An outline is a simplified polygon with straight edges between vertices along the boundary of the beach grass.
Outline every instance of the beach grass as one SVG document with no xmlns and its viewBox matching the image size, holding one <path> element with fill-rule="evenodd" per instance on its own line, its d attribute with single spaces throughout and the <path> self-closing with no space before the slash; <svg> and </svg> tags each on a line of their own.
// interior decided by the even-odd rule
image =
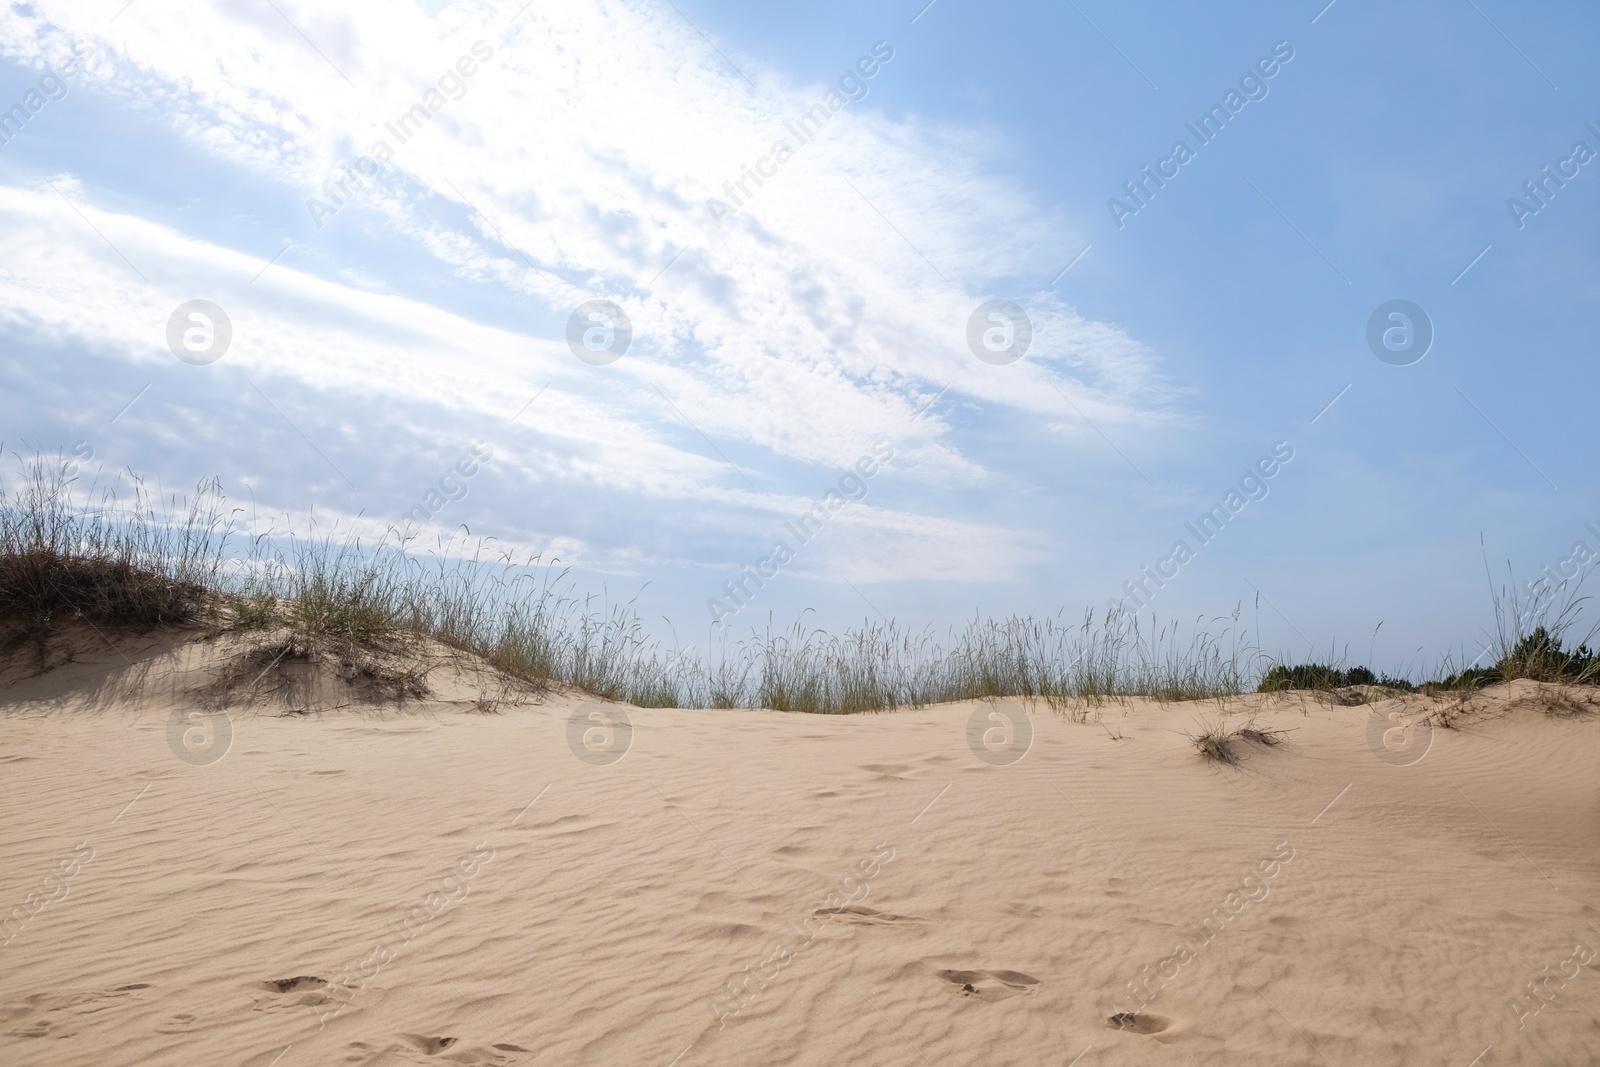
<svg viewBox="0 0 1600 1067">
<path fill-rule="evenodd" d="M 12 627 L 12 641 L 46 642 L 54 627 L 71 620 L 122 627 L 188 626 L 219 632 L 271 631 L 298 655 L 350 655 L 422 636 L 442 641 L 537 689 L 563 688 L 646 707 L 756 707 L 821 714 L 847 714 L 987 698 L 1031 698 L 1075 719 L 1089 720 L 1105 702 L 1142 696 L 1167 701 L 1209 700 L 1259 690 L 1322 689 L 1369 684 L 1411 689 L 1412 683 L 1357 668 L 1279 663 L 1259 651 L 1240 626 L 1240 611 L 1179 625 L 1111 610 L 1079 616 L 977 618 L 941 634 L 887 620 L 833 633 L 798 622 L 746 633 L 715 632 L 705 649 L 667 648 L 647 631 L 633 602 L 580 593 L 569 571 L 537 557 L 517 560 L 475 544 L 440 542 L 423 552 L 411 532 L 392 527 L 374 539 L 335 527 L 302 532 L 246 525 L 213 479 L 186 496 L 154 494 L 135 476 L 119 480 L 120 491 L 81 483 L 60 456 L 22 459 L 22 477 L 13 487 L 0 483 L 0 621 Z M 1585 648 L 1564 652 L 1561 625 L 1508 634 L 1495 674 L 1593 680 L 1596 658 Z"/>
</svg>

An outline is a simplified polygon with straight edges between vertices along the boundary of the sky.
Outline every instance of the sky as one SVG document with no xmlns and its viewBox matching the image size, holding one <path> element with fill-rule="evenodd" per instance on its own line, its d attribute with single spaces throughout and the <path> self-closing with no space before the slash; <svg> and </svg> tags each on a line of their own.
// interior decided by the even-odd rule
<svg viewBox="0 0 1600 1067">
<path fill-rule="evenodd" d="M 1191 4 L 937 0 L 738 4 L 717 0 L 312 3 L 308 0 L 13 2 L 0 16 L 0 277 L 0 430 L 12 479 L 19 455 L 62 451 L 104 482 L 130 470 L 172 493 L 214 476 L 251 518 L 366 532 L 406 523 L 419 544 L 467 537 L 570 567 L 576 588 L 635 605 L 659 634 L 688 645 L 801 620 L 836 630 L 886 618 L 939 631 L 975 616 L 1123 610 L 1187 621 L 1240 616 L 1251 642 L 1293 660 L 1339 654 L 1413 675 L 1450 653 L 1471 661 L 1494 625 L 1490 585 L 1583 574 L 1600 551 L 1594 334 L 1600 234 L 1600 10 L 1573 2 L 1515 6 L 1503 0 Z"/>
</svg>

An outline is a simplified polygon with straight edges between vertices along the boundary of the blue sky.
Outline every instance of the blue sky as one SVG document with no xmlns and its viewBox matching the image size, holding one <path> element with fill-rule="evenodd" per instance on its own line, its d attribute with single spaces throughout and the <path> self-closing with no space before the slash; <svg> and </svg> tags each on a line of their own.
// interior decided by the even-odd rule
<svg viewBox="0 0 1600 1067">
<path fill-rule="evenodd" d="M 1575 156 L 1576 141 L 1600 153 L 1600 98 L 1590 58 L 1600 13 L 1573 3 L 1300 4 L 768 3 L 350 4 L 249 0 L 203 5 L 137 0 L 130 4 L 14 4 L 0 13 L 0 107 L 23 106 L 0 153 L 0 433 L 9 449 L 90 450 L 93 468 L 138 470 L 171 490 L 213 475 L 256 515 L 343 522 L 379 533 L 447 481 L 423 539 L 460 530 L 573 565 L 579 586 L 637 602 L 661 633 L 700 643 L 744 565 L 768 570 L 731 626 L 808 618 L 836 629 L 880 614 L 939 628 L 976 614 L 1100 609 L 1154 566 L 1170 576 L 1138 597 L 1162 618 L 1225 615 L 1240 601 L 1265 647 L 1295 657 L 1337 641 L 1394 669 L 1473 643 L 1492 621 L 1483 558 L 1526 579 L 1600 541 L 1591 417 L 1600 165 Z M 1368 317 L 1393 299 L 1420 306 L 1434 335 L 1423 359 L 1396 367 L 1368 348 Z M 1033 339 L 1021 360 L 995 365 L 970 349 L 968 320 L 988 300 L 1010 301 L 1027 316 Z M 233 328 L 227 351 L 200 366 L 174 356 L 167 320 L 192 299 L 220 306 Z M 568 320 L 590 300 L 614 302 L 633 325 L 628 350 L 600 366 L 574 356 Z M 323 190 L 382 141 L 393 151 L 367 179 Z M 1142 205 L 1123 192 L 1147 165 L 1177 170 Z M 726 188 L 762 159 L 769 177 L 733 210 Z M 826 496 L 876 444 L 894 457 L 845 482 L 839 507 Z M 829 515 L 805 544 L 787 526 L 820 502 Z M 1547 167 L 1570 174 L 1536 203 L 1523 189 Z M 468 479 L 448 475 L 476 442 L 493 453 Z M 428 117 L 403 143 L 387 127 L 418 104 Z M 1229 518 L 1205 541 L 1188 528 L 1217 503 Z M 1227 121 L 1208 143 L 1189 130 L 1216 104 Z M 789 127 L 819 104 L 826 121 L 802 144 Z M 28 98 L 78 47 L 83 69 Z M 829 110 L 827 93 L 865 58 L 864 76 Z"/>
</svg>

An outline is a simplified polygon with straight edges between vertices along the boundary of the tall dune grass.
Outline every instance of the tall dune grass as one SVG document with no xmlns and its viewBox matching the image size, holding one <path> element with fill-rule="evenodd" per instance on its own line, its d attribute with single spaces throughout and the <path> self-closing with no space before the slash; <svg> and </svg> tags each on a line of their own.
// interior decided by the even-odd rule
<svg viewBox="0 0 1600 1067">
<path fill-rule="evenodd" d="M 1237 613 L 1183 627 L 1125 616 L 976 619 L 941 636 L 887 622 L 831 634 L 805 625 L 714 638 L 707 649 L 667 649 L 647 632 L 633 604 L 579 594 L 566 570 L 539 560 L 484 555 L 484 548 L 441 543 L 427 552 L 396 529 L 373 541 L 336 530 L 244 535 L 215 481 L 203 482 L 190 498 L 156 497 L 135 479 L 129 497 L 77 483 L 58 459 L 34 457 L 14 491 L 0 483 L 0 621 L 19 620 L 41 641 L 53 625 L 76 617 L 120 626 L 203 625 L 229 629 L 286 628 L 310 645 L 360 646 L 424 634 L 480 655 L 492 665 L 537 685 L 570 687 L 602 697 L 653 707 L 760 707 L 814 713 L 851 713 L 988 697 L 1033 697 L 1080 716 L 1100 702 L 1139 695 L 1186 701 L 1251 690 L 1261 675 L 1262 656 L 1246 644 Z"/>
<path fill-rule="evenodd" d="M 226 553 L 226 523 L 220 490 L 216 481 L 202 482 L 176 522 L 160 510 L 160 500 L 136 479 L 126 500 L 108 489 L 97 493 L 92 486 L 76 501 L 64 461 L 38 458 L 25 465 L 22 481 L 15 489 L 0 488 L 0 615 L 34 630 L 71 617 L 111 625 L 155 625 L 196 621 L 209 593 L 222 583 L 221 571 Z"/>
<path fill-rule="evenodd" d="M 1589 598 L 1582 590 L 1590 571 L 1584 570 L 1551 586 L 1547 578 L 1533 583 L 1520 594 L 1508 565 L 1507 583 L 1497 588 L 1490 580 L 1496 625 L 1488 648 L 1496 654 L 1492 670 L 1502 678 L 1529 678 L 1541 681 L 1567 681 L 1592 684 L 1600 680 L 1600 652 L 1590 649 L 1600 625 L 1581 626 Z M 1578 632 L 1576 649 L 1566 646 Z"/>
</svg>

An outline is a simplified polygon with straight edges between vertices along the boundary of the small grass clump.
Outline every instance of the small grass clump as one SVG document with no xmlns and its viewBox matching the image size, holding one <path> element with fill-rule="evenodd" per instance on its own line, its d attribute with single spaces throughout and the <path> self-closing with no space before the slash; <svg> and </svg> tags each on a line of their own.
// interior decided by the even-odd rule
<svg viewBox="0 0 1600 1067">
<path fill-rule="evenodd" d="M 1208 761 L 1229 766 L 1237 765 L 1240 761 L 1237 744 L 1239 737 L 1218 722 L 1201 728 L 1188 738 L 1200 756 Z"/>
<path fill-rule="evenodd" d="M 1285 737 L 1285 731 L 1259 728 L 1250 723 L 1237 731 L 1238 738 L 1245 741 L 1269 747 L 1274 747 L 1282 743 Z"/>
<path fill-rule="evenodd" d="M 1538 687 L 1535 699 L 1544 712 L 1552 718 L 1565 719 L 1583 718 L 1591 714 L 1594 708 L 1594 703 L 1586 692 L 1580 701 L 1575 695 L 1578 691 L 1564 685 L 1551 686 L 1542 684 Z"/>
<path fill-rule="evenodd" d="M 1199 726 L 1196 733 L 1188 735 L 1188 739 L 1200 756 L 1208 761 L 1230 766 L 1238 764 L 1242 760 L 1241 744 L 1252 744 L 1268 747 L 1275 747 L 1282 743 L 1287 735 L 1285 731 L 1259 727 L 1253 717 L 1241 727 L 1230 731 L 1221 720 Z"/>
</svg>

